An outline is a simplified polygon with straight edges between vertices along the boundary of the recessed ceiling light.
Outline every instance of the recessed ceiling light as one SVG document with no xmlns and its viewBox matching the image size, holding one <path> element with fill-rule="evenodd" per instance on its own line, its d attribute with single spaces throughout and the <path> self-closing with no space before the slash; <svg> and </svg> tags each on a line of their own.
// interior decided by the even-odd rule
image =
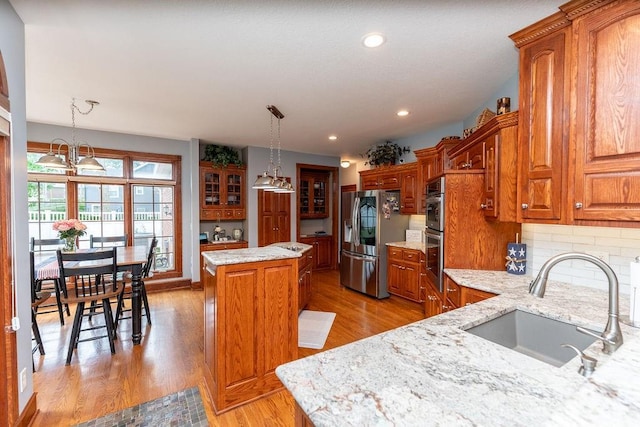
<svg viewBox="0 0 640 427">
<path fill-rule="evenodd" d="M 334 141 L 338 139 L 339 138 L 335 135 L 330 135 L 328 138 L 329 140 Z"/>
<path fill-rule="evenodd" d="M 396 114 L 398 115 L 396 116 L 404 117 L 409 115 L 409 111 L 407 110 L 399 110 Z"/>
<path fill-rule="evenodd" d="M 382 45 L 385 41 L 385 37 L 382 34 L 378 33 L 371 33 L 367 34 L 363 37 L 362 42 L 365 47 L 372 48 L 378 47 Z"/>
</svg>

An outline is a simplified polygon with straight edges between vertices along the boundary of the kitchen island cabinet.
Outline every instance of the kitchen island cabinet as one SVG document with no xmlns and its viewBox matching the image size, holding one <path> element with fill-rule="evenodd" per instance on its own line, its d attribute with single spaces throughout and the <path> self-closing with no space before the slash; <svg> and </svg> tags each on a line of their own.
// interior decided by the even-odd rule
<svg viewBox="0 0 640 427">
<path fill-rule="evenodd" d="M 634 402 L 640 401 L 640 390 L 632 379 L 640 376 L 640 362 L 637 357 L 640 346 L 640 329 L 621 324 L 625 342 L 613 355 L 603 354 L 601 344 L 595 343 L 586 349 L 587 354 L 599 360 L 595 373 L 588 379 L 578 375 L 579 357 L 558 368 L 470 334 L 464 330 L 517 308 L 582 326 L 603 328 L 607 321 L 607 291 L 549 281 L 545 298 L 537 298 L 528 294 L 528 283 L 532 277 L 511 275 L 503 271 L 460 270 L 449 269 L 445 272 L 460 285 L 500 295 L 476 304 L 404 326 L 381 334 L 288 363 L 277 368 L 276 373 L 295 398 L 298 424 L 312 423 L 318 426 L 349 425 L 380 425 L 382 419 L 386 425 L 490 425 L 494 426 L 535 425 L 637 425 L 640 421 L 640 408 Z M 629 301 L 621 296 L 620 307 L 627 307 Z"/>
<path fill-rule="evenodd" d="M 205 383 L 216 413 L 223 412 L 281 389 L 282 385 L 275 374 L 275 367 L 298 358 L 298 252 L 278 247 L 270 247 L 203 252 L 206 265 L 204 279 L 205 304 L 204 359 L 204 373 Z"/>
</svg>

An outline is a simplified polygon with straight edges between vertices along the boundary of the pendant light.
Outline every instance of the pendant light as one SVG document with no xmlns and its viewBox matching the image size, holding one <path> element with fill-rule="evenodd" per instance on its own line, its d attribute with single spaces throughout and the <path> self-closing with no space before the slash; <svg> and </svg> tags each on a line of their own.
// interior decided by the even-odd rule
<svg viewBox="0 0 640 427">
<path fill-rule="evenodd" d="M 270 133 L 270 155 L 268 167 L 263 173 L 263 175 L 257 178 L 251 189 L 261 189 L 267 191 L 272 191 L 280 193 L 293 193 L 295 191 L 291 183 L 287 181 L 282 173 L 281 162 L 281 120 L 284 116 L 275 105 L 269 105 L 265 108 L 271 112 Z M 277 120 L 277 146 L 278 162 L 277 167 L 273 162 L 273 126 L 274 116 Z"/>
</svg>

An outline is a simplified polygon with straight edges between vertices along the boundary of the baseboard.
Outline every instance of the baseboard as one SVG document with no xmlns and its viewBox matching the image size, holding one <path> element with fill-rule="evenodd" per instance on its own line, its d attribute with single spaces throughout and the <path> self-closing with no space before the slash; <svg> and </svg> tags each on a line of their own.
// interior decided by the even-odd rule
<svg viewBox="0 0 640 427">
<path fill-rule="evenodd" d="M 147 292 L 159 292 L 169 290 L 179 289 L 186 288 L 191 288 L 192 284 L 191 280 L 187 278 L 181 278 L 177 279 L 173 279 L 158 281 L 145 281 L 145 285 Z"/>
<path fill-rule="evenodd" d="M 27 427 L 33 425 L 35 419 L 39 412 L 37 405 L 37 393 L 34 392 L 25 406 L 18 419 L 15 424 L 16 427 Z"/>
</svg>

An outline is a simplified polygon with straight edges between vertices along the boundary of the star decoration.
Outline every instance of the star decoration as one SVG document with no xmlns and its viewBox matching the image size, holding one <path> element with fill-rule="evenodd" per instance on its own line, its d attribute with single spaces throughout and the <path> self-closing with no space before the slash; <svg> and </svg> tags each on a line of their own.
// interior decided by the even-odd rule
<svg viewBox="0 0 640 427">
<path fill-rule="evenodd" d="M 524 248 L 521 248 L 519 251 L 519 255 L 521 258 L 524 257 L 526 252 Z"/>
<path fill-rule="evenodd" d="M 510 256 L 514 256 L 514 258 L 516 254 L 516 250 L 512 247 L 513 248 L 509 248 L 509 254 Z"/>
</svg>

